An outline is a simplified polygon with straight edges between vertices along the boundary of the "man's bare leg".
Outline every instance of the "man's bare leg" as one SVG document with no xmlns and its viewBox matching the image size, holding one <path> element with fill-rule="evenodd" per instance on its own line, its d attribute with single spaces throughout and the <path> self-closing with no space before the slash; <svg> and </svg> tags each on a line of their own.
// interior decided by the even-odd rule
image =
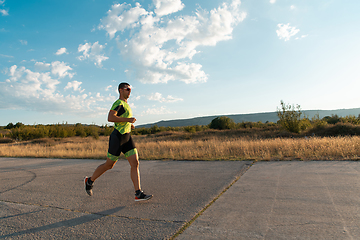
<svg viewBox="0 0 360 240">
<path fill-rule="evenodd" d="M 140 181 L 139 165 L 138 154 L 134 154 L 128 157 L 127 158 L 127 159 L 131 167 L 130 173 L 131 179 L 133 183 L 135 190 L 135 191 L 140 190 L 141 190 Z"/>
<path fill-rule="evenodd" d="M 92 190 L 93 186 L 93 182 L 105 172 L 110 169 L 112 169 L 116 162 L 117 161 L 112 161 L 111 159 L 107 158 L 106 162 L 98 166 L 91 177 L 85 177 L 84 179 L 85 189 L 88 195 L 92 196 L 93 194 Z"/>
<path fill-rule="evenodd" d="M 117 161 L 112 161 L 111 159 L 107 158 L 106 162 L 98 166 L 91 177 L 90 180 L 94 182 L 95 180 L 108 170 L 113 168 L 116 162 Z"/>
<path fill-rule="evenodd" d="M 154 196 L 144 194 L 141 190 L 140 180 L 139 165 L 138 154 L 134 154 L 128 157 L 127 158 L 127 159 L 131 167 L 130 173 L 132 182 L 133 182 L 135 190 L 135 201 L 145 201 L 150 199 Z"/>
</svg>

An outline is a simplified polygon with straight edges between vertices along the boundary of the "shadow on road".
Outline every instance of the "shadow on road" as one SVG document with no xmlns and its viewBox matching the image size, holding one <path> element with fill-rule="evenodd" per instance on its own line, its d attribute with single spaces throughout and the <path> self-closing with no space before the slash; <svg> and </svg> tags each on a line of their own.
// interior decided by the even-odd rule
<svg viewBox="0 0 360 240">
<path fill-rule="evenodd" d="M 105 217 L 113 214 L 125 208 L 124 206 L 120 206 L 115 208 L 106 210 L 101 212 L 95 213 L 90 214 L 76 218 L 62 221 L 43 226 L 29 229 L 18 232 L 13 233 L 11 234 L 0 236 L 0 239 L 12 237 L 39 232 L 57 228 L 64 227 L 72 227 L 86 223 Z"/>
</svg>

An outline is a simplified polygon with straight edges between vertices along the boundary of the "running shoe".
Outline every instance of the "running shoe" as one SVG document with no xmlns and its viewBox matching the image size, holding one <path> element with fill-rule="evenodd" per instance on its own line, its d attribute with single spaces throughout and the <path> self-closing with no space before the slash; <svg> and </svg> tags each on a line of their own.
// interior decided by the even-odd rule
<svg viewBox="0 0 360 240">
<path fill-rule="evenodd" d="M 139 194 L 135 194 L 135 200 L 136 202 L 141 201 L 145 201 L 150 199 L 154 196 L 153 195 L 149 195 L 143 194 L 145 193 L 141 191 Z"/>
<path fill-rule="evenodd" d="M 92 189 L 93 187 L 93 185 L 88 184 L 88 179 L 90 178 L 86 176 L 84 179 L 85 190 L 88 195 L 91 196 L 93 195 Z"/>
</svg>

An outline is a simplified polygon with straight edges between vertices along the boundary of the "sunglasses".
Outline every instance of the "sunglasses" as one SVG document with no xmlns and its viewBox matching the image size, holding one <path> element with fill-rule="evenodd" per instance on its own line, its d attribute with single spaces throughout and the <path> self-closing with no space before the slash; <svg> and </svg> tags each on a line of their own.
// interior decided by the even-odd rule
<svg viewBox="0 0 360 240">
<path fill-rule="evenodd" d="M 121 88 L 127 91 L 131 91 L 131 88 Z"/>
</svg>

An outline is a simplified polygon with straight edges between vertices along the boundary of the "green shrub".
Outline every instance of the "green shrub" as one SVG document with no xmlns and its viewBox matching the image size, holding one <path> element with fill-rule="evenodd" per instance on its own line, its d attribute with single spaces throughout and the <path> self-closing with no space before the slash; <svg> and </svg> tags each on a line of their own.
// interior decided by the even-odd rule
<svg viewBox="0 0 360 240">
<path fill-rule="evenodd" d="M 24 140 L 29 140 L 37 138 L 43 138 L 48 136 L 48 130 L 45 126 L 39 125 L 37 126 L 25 126 L 11 129 L 10 137 L 13 139 Z"/>
<path fill-rule="evenodd" d="M 161 131 L 159 127 L 156 125 L 152 126 L 150 129 L 150 133 L 153 134 L 157 133 Z"/>
<path fill-rule="evenodd" d="M 150 128 L 146 128 L 143 127 L 139 128 L 134 128 L 136 129 L 132 130 L 132 134 L 137 135 L 146 135 L 151 134 Z"/>
<path fill-rule="evenodd" d="M 319 114 L 317 114 L 312 118 L 311 122 L 312 128 L 319 129 L 323 128 L 327 126 L 329 122 L 328 121 L 332 122 L 331 121 L 329 116 L 328 118 L 328 116 L 323 118 L 324 119 L 320 119 Z"/>
<path fill-rule="evenodd" d="M 222 117 L 218 117 L 212 120 L 209 126 L 209 128 L 213 129 L 217 129 L 221 130 L 226 129 L 234 129 L 236 125 L 234 121 L 230 118 L 225 116 L 220 116 Z"/>
<path fill-rule="evenodd" d="M 360 123 L 360 119 L 352 115 L 351 115 L 349 116 L 348 116 L 341 118 L 341 122 L 346 123 L 354 124 L 355 125 L 359 125 Z"/>
<path fill-rule="evenodd" d="M 281 102 L 281 109 L 277 108 L 277 114 L 279 118 L 279 124 L 285 129 L 290 132 L 294 133 L 298 133 L 302 130 L 301 125 L 302 127 L 301 118 L 302 113 L 301 110 L 300 105 L 296 105 L 296 108 L 294 105 L 286 104 L 282 101 Z"/>
<path fill-rule="evenodd" d="M 95 138 L 96 139 L 100 138 L 99 137 L 99 128 L 94 125 L 90 125 L 92 126 L 88 126 L 85 128 L 86 136 L 91 136 Z"/>
<path fill-rule="evenodd" d="M 8 125 L 4 128 L 6 129 L 10 129 L 14 128 L 14 124 L 12 123 L 8 123 L 10 124 L 6 124 Z"/>
<path fill-rule="evenodd" d="M 328 116 L 326 116 L 322 119 L 329 124 L 335 124 L 341 121 L 341 119 L 338 115 L 334 114 L 336 115 Z"/>
<path fill-rule="evenodd" d="M 18 122 L 13 126 L 16 128 L 24 127 L 26 125 L 22 124 L 24 123 Z"/>
<path fill-rule="evenodd" d="M 113 132 L 114 128 L 114 127 L 106 125 L 104 126 L 102 126 L 101 129 L 102 130 L 101 135 L 107 136 L 111 136 L 109 135 Z"/>
<path fill-rule="evenodd" d="M 334 124 L 328 124 L 324 126 L 321 126 L 315 127 L 309 131 L 310 134 L 314 134 L 320 136 L 328 137 L 343 136 L 352 136 L 356 135 L 359 136 L 360 134 L 360 126 L 355 125 L 348 123 L 343 123 L 339 122 L 339 123 L 332 125 Z"/>
<path fill-rule="evenodd" d="M 304 118 L 300 120 L 300 131 L 306 131 L 304 130 L 308 129 L 312 127 L 312 123 L 311 122 L 308 118 Z"/>
<path fill-rule="evenodd" d="M 184 130 L 187 132 L 191 133 L 195 133 L 196 131 L 196 127 L 194 126 L 187 126 L 183 128 L 185 129 Z"/>
</svg>

